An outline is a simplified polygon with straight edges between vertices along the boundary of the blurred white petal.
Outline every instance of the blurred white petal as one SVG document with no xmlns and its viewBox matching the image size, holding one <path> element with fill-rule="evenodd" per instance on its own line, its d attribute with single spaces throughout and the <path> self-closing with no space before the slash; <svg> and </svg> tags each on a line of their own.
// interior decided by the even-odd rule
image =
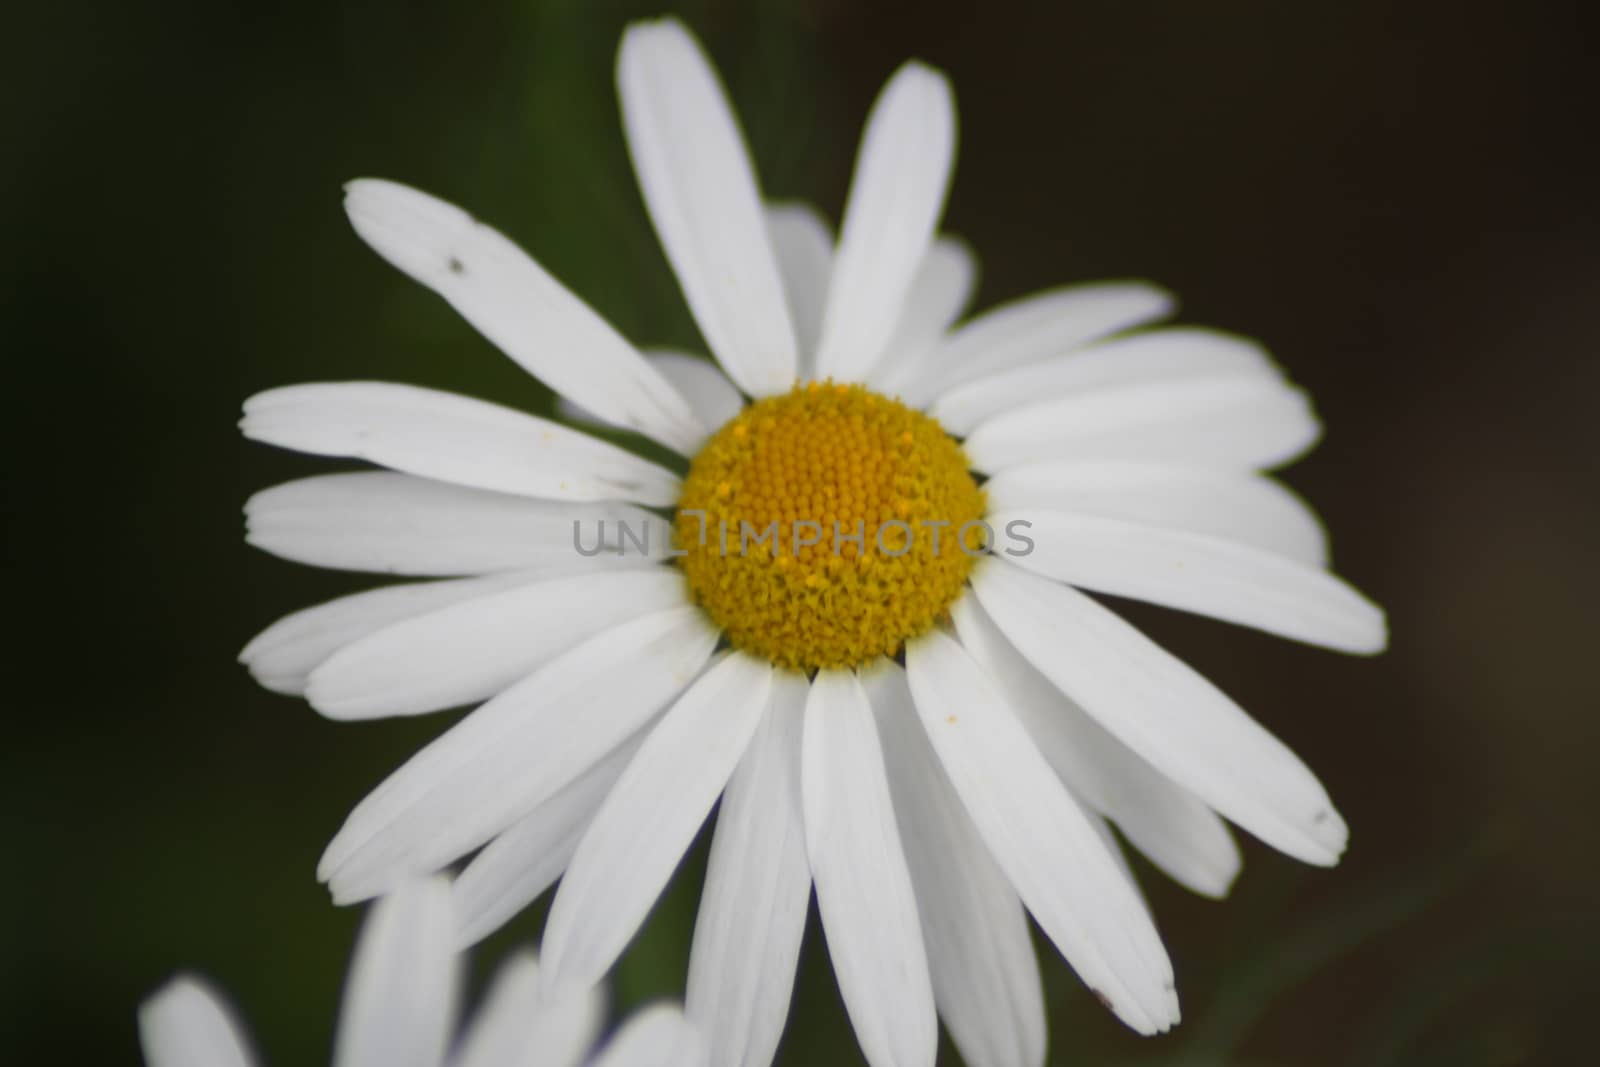
<svg viewBox="0 0 1600 1067">
<path fill-rule="evenodd" d="M 192 975 L 179 975 L 140 1004 L 138 1013 L 139 1037 L 146 1067 L 253 1067 L 256 1060 L 242 1026 L 224 997 L 206 982 Z"/>
<path fill-rule="evenodd" d="M 334 1056 L 334 1067 L 439 1067 L 452 1036 L 461 976 L 454 948 L 454 923 L 449 885 L 443 877 L 408 882 L 372 906 L 357 942 L 344 992 Z"/>
</svg>

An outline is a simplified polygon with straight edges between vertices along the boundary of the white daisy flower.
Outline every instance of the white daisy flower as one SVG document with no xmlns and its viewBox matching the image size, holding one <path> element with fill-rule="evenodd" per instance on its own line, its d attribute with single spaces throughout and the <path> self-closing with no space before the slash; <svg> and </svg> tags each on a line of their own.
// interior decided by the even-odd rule
<svg viewBox="0 0 1600 1067">
<path fill-rule="evenodd" d="M 634 1014 L 596 1056 L 593 1052 L 606 1010 L 602 989 L 545 982 L 533 952 L 515 954 L 500 968 L 480 1010 L 458 1036 L 454 1032 L 463 966 L 455 945 L 456 926 L 449 883 L 443 878 L 411 880 L 374 906 L 358 940 L 347 979 L 333 1058 L 335 1067 L 525 1067 L 699 1067 L 705 1063 L 703 1041 L 676 1006 L 654 1005 Z M 147 1067 L 250 1067 L 258 1062 L 247 1033 L 225 998 L 201 978 L 180 974 L 144 1002 L 139 1009 L 140 1039 Z"/>
<path fill-rule="evenodd" d="M 642 354 L 506 238 L 452 206 L 388 181 L 352 182 L 346 204 L 357 232 L 392 263 L 444 297 L 489 339 L 573 404 L 682 453 L 686 477 L 564 426 L 463 397 L 385 383 L 299 385 L 251 398 L 242 427 L 249 437 L 304 452 L 369 460 L 390 470 L 309 478 L 261 493 L 248 506 L 251 543 L 307 564 L 450 579 L 381 589 L 300 612 L 272 626 L 242 654 L 256 677 L 338 719 L 373 719 L 485 702 L 398 770 L 355 809 L 324 855 L 318 875 L 347 903 L 470 856 L 456 887 L 464 943 L 483 937 L 560 880 L 542 943 L 545 974 L 578 984 L 600 979 L 626 947 L 718 798 L 722 799 L 693 946 L 686 1009 L 708 1035 L 713 1064 L 768 1064 L 783 1029 L 810 890 L 814 885 L 833 966 L 861 1048 L 874 1065 L 932 1063 L 938 1010 L 969 1063 L 1039 1065 L 1045 1056 L 1044 1013 L 1027 912 L 1114 1014 L 1142 1034 L 1179 1020 L 1172 968 L 1107 822 L 1174 879 L 1208 897 L 1225 895 L 1241 862 L 1223 818 L 1304 862 L 1334 865 L 1347 830 L 1312 772 L 1222 693 L 1082 591 L 1134 597 L 1349 652 L 1376 653 L 1386 642 L 1383 613 L 1328 571 L 1323 529 L 1303 502 L 1260 472 L 1299 457 L 1320 434 L 1306 399 L 1252 342 L 1208 330 L 1146 327 L 1171 312 L 1171 296 L 1143 282 L 1059 288 L 961 321 L 976 270 L 965 244 L 936 234 L 954 157 L 955 111 L 945 76 L 915 61 L 893 75 L 869 115 L 838 242 L 810 208 L 765 205 L 732 110 L 701 48 L 675 20 L 630 27 L 616 68 L 627 139 L 651 218 L 717 365 L 679 353 Z M 602 519 L 622 557 L 578 555 L 573 520 L 597 543 Z M 660 521 L 648 509 L 668 509 L 685 556 L 662 563 Z M 629 552 L 617 521 L 657 534 L 655 553 Z M 760 535 L 777 523 L 775 541 L 722 552 L 720 533 Z"/>
</svg>

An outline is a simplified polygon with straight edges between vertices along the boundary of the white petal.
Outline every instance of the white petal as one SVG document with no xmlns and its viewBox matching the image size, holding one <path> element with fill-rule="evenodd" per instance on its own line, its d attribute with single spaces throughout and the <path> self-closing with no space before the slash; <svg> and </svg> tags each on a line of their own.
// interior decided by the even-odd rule
<svg viewBox="0 0 1600 1067">
<path fill-rule="evenodd" d="M 450 891 L 446 879 L 433 878 L 407 883 L 371 908 L 357 943 L 346 984 L 335 1048 L 334 1067 L 434 1067 L 442 1063 L 451 1035 L 461 977 L 454 946 Z"/>
<path fill-rule="evenodd" d="M 878 735 L 866 695 L 853 671 L 820 671 L 813 682 L 805 710 L 801 778 L 807 849 L 830 958 L 859 1046 L 871 1067 L 931 1067 L 935 1059 L 937 1035 L 933 994 L 914 893 L 899 836 Z"/>
<path fill-rule="evenodd" d="M 604 1019 L 604 996 L 598 987 L 563 987 L 547 993 L 542 987 L 538 962 L 532 951 L 522 951 L 509 958 L 498 970 L 482 1007 L 463 1036 L 460 1046 L 451 1061 L 451 1067 L 578 1067 L 598 1035 Z"/>
<path fill-rule="evenodd" d="M 983 484 L 990 512 L 1046 510 L 1100 516 L 1219 537 L 1260 548 L 1317 568 L 1328 563 L 1327 537 L 1321 522 L 1302 499 L 1271 478 L 1246 473 L 1117 461 L 1076 461 L 1066 460 L 1008 468 Z"/>
<path fill-rule="evenodd" d="M 1139 886 L 1134 872 L 1123 850 L 1122 844 L 1112 829 L 1109 820 L 1085 808 L 1085 815 L 1108 853 L 1148 911 L 1148 905 Z"/>
<path fill-rule="evenodd" d="M 797 375 L 795 336 L 766 225 L 755 174 L 731 108 L 711 66 L 696 40 L 675 19 L 635 23 L 625 31 L 618 57 L 616 74 L 628 146 L 650 216 L 690 307 L 712 352 L 744 392 L 757 397 L 788 389 Z"/>
<path fill-rule="evenodd" d="M 1179 1020 L 1171 966 L 1148 912 L 1089 822 L 977 664 L 953 639 L 936 630 L 907 644 L 907 673 L 918 716 L 953 786 L 994 857 L 1040 925 L 1085 982 L 1129 1027 L 1146 1034 L 1164 1031 Z"/>
<path fill-rule="evenodd" d="M 814 207 L 801 203 L 770 204 L 767 210 L 768 229 L 782 279 L 798 346 L 797 379 L 804 380 L 810 378 L 822 326 L 834 253 L 834 237 L 830 226 Z"/>
<path fill-rule="evenodd" d="M 564 875 L 549 914 L 541 947 L 547 979 L 585 983 L 601 980 L 640 926 L 722 791 L 766 711 L 771 691 L 773 668 L 765 662 L 739 653 L 727 653 L 691 686 L 653 728 L 599 808 Z"/>
<path fill-rule="evenodd" d="M 521 571 L 504 574 L 442 581 L 408 583 L 379 588 L 329 601 L 285 616 L 257 635 L 241 652 L 238 660 L 247 666 L 254 678 L 266 688 L 290 695 L 302 695 L 308 674 L 340 649 L 387 626 L 454 604 L 537 580 L 540 572 Z"/>
<path fill-rule="evenodd" d="M 1040 402 L 992 417 L 977 427 L 963 445 L 974 468 L 992 473 L 1013 465 L 1066 458 L 1076 460 L 1134 460 L 1240 470 L 1263 469 L 1286 464 L 1314 446 L 1321 429 L 1302 391 L 1277 382 L 1244 376 L 1240 378 L 1164 382 L 1105 387 Z"/>
<path fill-rule="evenodd" d="M 435 870 L 494 837 L 598 762 L 687 686 L 710 655 L 718 637 L 697 607 L 685 607 L 644 617 L 609 630 L 567 652 L 466 717 L 408 761 L 355 808 L 322 857 L 318 873 L 342 903 L 384 892 L 407 874 Z"/>
<path fill-rule="evenodd" d="M 1070 789 L 1088 806 L 1114 820 L 1137 848 L 1173 879 L 1202 895 L 1219 898 L 1227 894 L 1241 867 L 1239 849 L 1221 819 L 1194 795 L 1160 773 L 1090 717 L 1026 661 L 972 596 L 965 596 L 952 606 L 951 614 L 962 643 L 1019 718 L 1043 756 Z"/>
<path fill-rule="evenodd" d="M 904 391 L 917 381 L 927 368 L 928 359 L 946 333 L 967 307 L 978 278 L 976 257 L 964 240 L 942 235 L 929 249 L 908 294 L 886 356 L 871 370 L 867 380 L 875 389 L 893 395 Z"/>
<path fill-rule="evenodd" d="M 601 562 L 613 561 L 622 522 L 641 541 L 648 537 L 662 558 L 670 532 L 663 520 L 637 507 L 623 503 L 540 500 L 470 488 L 386 471 L 359 471 L 317 476 L 282 484 L 254 494 L 246 504 L 247 543 L 284 558 L 322 567 L 419 576 L 476 574 L 532 568 L 551 570 L 572 569 L 586 561 L 578 552 L 607 547 Z"/>
<path fill-rule="evenodd" d="M 690 955 L 686 1011 L 708 1040 L 711 1062 L 721 1067 L 766 1067 L 771 1063 L 786 1021 L 811 891 L 800 792 L 800 753 L 804 708 L 809 686 L 802 674 L 784 671 L 774 673 L 772 703 L 725 791 L 718 817 Z"/>
<path fill-rule="evenodd" d="M 493 933 L 544 893 L 563 874 L 601 803 L 644 738 L 642 729 L 486 845 L 465 867 L 453 885 L 460 947 L 472 945 Z"/>
<path fill-rule="evenodd" d="M 1148 331 L 1076 350 L 1062 356 L 979 377 L 942 393 L 929 411 L 950 433 L 963 436 L 988 417 L 1015 408 L 1076 391 L 1118 384 L 1213 377 L 1260 377 L 1274 382 L 1282 376 L 1263 349 L 1253 341 L 1216 331 L 1192 328 L 1176 328 Z"/>
<path fill-rule="evenodd" d="M 639 1010 L 627 1021 L 593 1062 L 591 1067 L 700 1067 L 705 1061 L 704 1046 L 700 1035 L 676 1007 L 657 1005 Z"/>
<path fill-rule="evenodd" d="M 738 414 L 745 402 L 737 388 L 713 362 L 694 354 L 670 350 L 652 350 L 648 353 L 652 363 L 684 395 L 699 418 L 713 432 Z"/>
<path fill-rule="evenodd" d="M 904 64 L 885 86 L 870 113 L 859 149 L 841 233 L 816 364 L 816 377 L 845 381 L 864 381 L 890 343 L 904 304 L 942 215 L 955 154 L 955 111 L 950 85 L 943 74 L 915 61 Z"/>
<path fill-rule="evenodd" d="M 1062 287 L 1003 304 L 973 319 L 945 340 L 929 357 L 923 372 L 910 387 L 909 397 L 920 404 L 968 380 L 1057 357 L 1100 338 L 1164 317 L 1175 306 L 1171 294 L 1145 282 L 1112 282 Z"/>
<path fill-rule="evenodd" d="M 675 503 L 681 487 L 675 474 L 614 446 L 549 421 L 467 397 L 392 383 L 353 382 L 298 385 L 266 391 L 245 401 L 241 430 L 251 439 L 311 454 L 361 459 L 407 473 L 479 489 L 569 501 L 621 499 L 658 507 Z"/>
<path fill-rule="evenodd" d="M 1193 612 L 1337 650 L 1365 654 L 1381 651 L 1388 641 L 1383 611 L 1335 575 L 1273 553 L 1211 536 L 1121 520 L 1031 509 L 993 515 L 989 520 L 998 530 L 1021 518 L 1031 523 L 1032 550 L 1009 558 L 1018 567 L 1081 587 Z"/>
<path fill-rule="evenodd" d="M 897 821 L 915 891 L 938 1010 L 966 1062 L 975 1067 L 1037 1067 L 1045 1061 L 1046 1020 L 1040 977 L 1025 912 L 1012 886 L 994 862 L 946 776 L 919 724 L 902 669 L 887 661 L 864 677 L 883 744 Z"/>
<path fill-rule="evenodd" d="M 744 400 L 738 389 L 713 362 L 697 355 L 673 349 L 644 349 L 643 354 L 646 360 L 683 395 L 699 421 L 713 432 L 736 415 L 743 406 Z M 593 425 L 612 425 L 591 411 L 561 397 L 557 402 L 557 410 L 564 421 Z"/>
<path fill-rule="evenodd" d="M 994 561 L 974 570 L 973 585 L 985 610 L 1026 659 L 1099 723 L 1153 765 L 1229 819 L 1277 849 L 1310 863 L 1333 866 L 1346 845 L 1348 832 L 1321 785 L 1299 759 L 1204 678 L 1109 611 L 1074 589 Z"/>
<path fill-rule="evenodd" d="M 418 714 L 475 703 L 496 695 L 574 645 L 631 619 L 689 602 L 682 574 L 674 568 L 657 566 L 647 569 L 556 577 L 489 594 L 392 625 L 339 651 L 311 674 L 306 694 L 313 707 L 329 718 L 347 720 Z"/>
<path fill-rule="evenodd" d="M 608 323 L 551 276 L 513 242 L 459 208 L 410 187 L 384 180 L 364 179 L 347 183 L 345 207 L 355 231 L 391 264 L 440 295 L 493 344 L 557 392 L 668 447 L 686 451 L 705 434 L 683 400 Z"/>
<path fill-rule="evenodd" d="M 242 1026 L 226 1001 L 210 984 L 194 976 L 179 975 L 140 1004 L 138 1015 L 139 1038 L 146 1067 L 253 1067 L 256 1060 Z"/>
</svg>

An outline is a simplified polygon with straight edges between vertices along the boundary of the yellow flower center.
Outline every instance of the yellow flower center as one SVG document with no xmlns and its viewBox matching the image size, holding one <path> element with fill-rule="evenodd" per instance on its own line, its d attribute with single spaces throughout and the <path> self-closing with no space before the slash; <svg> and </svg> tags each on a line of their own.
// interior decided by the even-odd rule
<svg viewBox="0 0 1600 1067">
<path fill-rule="evenodd" d="M 985 503 L 960 447 L 933 419 L 860 386 L 813 382 L 753 403 L 719 430 L 692 460 L 675 520 L 676 541 L 691 594 L 737 648 L 787 668 L 806 670 L 847 666 L 898 652 L 906 640 L 929 629 L 955 599 L 989 535 L 981 524 Z"/>
</svg>

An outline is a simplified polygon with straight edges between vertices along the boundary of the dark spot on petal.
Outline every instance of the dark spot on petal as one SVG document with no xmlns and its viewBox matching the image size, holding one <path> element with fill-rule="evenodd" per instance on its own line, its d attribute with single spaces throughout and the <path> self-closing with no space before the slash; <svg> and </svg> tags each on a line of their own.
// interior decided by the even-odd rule
<svg viewBox="0 0 1600 1067">
<path fill-rule="evenodd" d="M 1320 811 L 1314 815 L 1314 823 L 1318 824 L 1322 824 L 1328 821 L 1329 815 L 1328 811 Z"/>
<path fill-rule="evenodd" d="M 465 273 L 465 266 L 459 258 L 452 256 L 448 262 L 448 268 L 451 273 L 460 275 Z"/>
</svg>

